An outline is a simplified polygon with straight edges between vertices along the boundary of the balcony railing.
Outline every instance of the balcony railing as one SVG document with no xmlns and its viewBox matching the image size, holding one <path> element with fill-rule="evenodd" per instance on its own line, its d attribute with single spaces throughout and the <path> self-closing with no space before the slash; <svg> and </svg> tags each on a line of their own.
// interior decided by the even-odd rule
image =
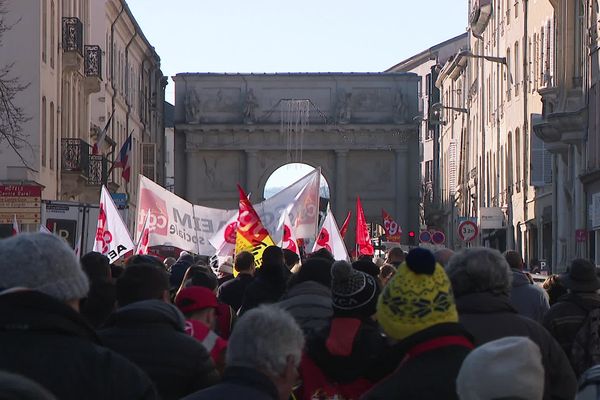
<svg viewBox="0 0 600 400">
<path fill-rule="evenodd" d="M 108 171 L 107 167 L 108 163 L 106 158 L 101 155 L 91 155 L 89 162 L 88 176 L 88 180 L 87 184 L 90 186 L 100 186 L 106 184 L 108 176 Z"/>
<path fill-rule="evenodd" d="M 89 168 L 90 145 L 83 140 L 78 138 L 62 138 L 61 141 L 62 170 L 70 172 L 79 172 L 83 175 L 87 176 L 88 166 Z"/>
<path fill-rule="evenodd" d="M 64 52 L 76 52 L 83 56 L 83 25 L 81 21 L 76 17 L 63 17 L 62 22 L 62 46 Z"/>
<path fill-rule="evenodd" d="M 85 62 L 84 67 L 85 76 L 90 77 L 96 77 L 102 80 L 102 49 L 97 45 L 84 45 L 84 58 Z"/>
</svg>

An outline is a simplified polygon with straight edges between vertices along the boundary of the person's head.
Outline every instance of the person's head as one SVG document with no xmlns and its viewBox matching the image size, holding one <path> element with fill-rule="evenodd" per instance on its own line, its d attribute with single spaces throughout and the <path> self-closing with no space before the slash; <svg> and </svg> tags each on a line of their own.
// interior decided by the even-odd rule
<svg viewBox="0 0 600 400">
<path fill-rule="evenodd" d="M 170 269 L 172 265 L 176 262 L 176 259 L 173 257 L 166 257 L 163 261 L 163 263 L 167 269 Z"/>
<path fill-rule="evenodd" d="M 220 261 L 220 262 L 217 268 L 217 276 L 220 278 L 224 278 L 233 275 L 233 259 L 232 257 L 228 257 L 225 259 Z"/>
<path fill-rule="evenodd" d="M 461 250 L 452 257 L 446 269 L 447 274 L 451 281 L 455 297 L 459 297 L 468 294 L 488 292 L 497 295 L 509 295 L 512 283 L 512 273 L 508 264 L 505 259 L 499 251 L 493 249 L 481 247 L 474 247 Z"/>
<path fill-rule="evenodd" d="M 116 280 L 116 290 L 118 307 L 122 307 L 135 302 L 146 300 L 162 300 L 169 303 L 169 291 L 170 287 L 168 275 L 164 268 L 149 264 L 135 264 L 126 268 L 122 275 Z"/>
<path fill-rule="evenodd" d="M 436 262 L 437 262 L 445 268 L 447 265 L 450 259 L 454 254 L 453 250 L 446 248 L 444 248 L 439 250 L 435 251 L 434 255 Z"/>
<path fill-rule="evenodd" d="M 283 267 L 285 264 L 285 260 L 283 251 L 280 247 L 276 246 L 267 246 L 263 252 L 262 257 L 262 263 L 261 268 Z"/>
<path fill-rule="evenodd" d="M 156 266 L 164 269 L 164 265 L 157 257 L 150 255 L 134 255 L 130 257 L 125 261 L 125 266 L 126 268 L 132 265 L 139 264 L 147 264 Z"/>
<path fill-rule="evenodd" d="M 255 269 L 255 262 L 254 257 L 252 253 L 247 251 L 242 251 L 236 255 L 234 263 L 234 268 L 238 273 L 253 274 Z"/>
<path fill-rule="evenodd" d="M 347 261 L 337 261 L 332 265 L 331 272 L 332 277 L 331 286 L 334 315 L 338 317 L 368 318 L 375 314 L 377 301 L 380 291 L 379 286 L 375 278 L 368 274 L 355 270 Z"/>
<path fill-rule="evenodd" d="M 205 269 L 201 267 L 194 266 L 189 268 L 193 269 L 190 273 L 191 281 L 191 286 L 203 287 L 215 292 L 218 286 L 218 279 L 216 275 L 208 268 Z"/>
<path fill-rule="evenodd" d="M 80 261 L 84 272 L 85 272 L 91 282 L 102 281 L 107 281 L 112 279 L 112 275 L 110 265 L 109 258 L 102 254 L 98 252 L 90 252 L 81 257 Z"/>
<path fill-rule="evenodd" d="M 503 399 L 541 400 L 544 396 L 544 381 L 545 375 L 540 348 L 531 339 L 524 337 L 509 336 L 483 344 L 469 353 L 462 363 L 456 382 L 457 393 L 460 400 Z"/>
<path fill-rule="evenodd" d="M 383 264 L 380 269 L 379 277 L 382 287 L 384 287 L 389 281 L 395 273 L 396 269 L 393 265 L 389 264 Z"/>
<path fill-rule="evenodd" d="M 69 305 L 78 311 L 79 300 L 87 296 L 89 289 L 89 281 L 81 266 L 79 261 L 74 252 L 65 241 L 56 236 L 43 233 L 24 233 L 12 237 L 0 240 L 0 290 L 16 288 L 24 288 L 39 291 Z"/>
<path fill-rule="evenodd" d="M 504 254 L 504 256 L 508 264 L 511 269 L 519 270 L 523 270 L 524 263 L 522 258 L 520 254 L 516 251 L 512 250 L 507 250 Z"/>
<path fill-rule="evenodd" d="M 304 343 L 303 332 L 290 314 L 275 305 L 262 305 L 247 312 L 238 320 L 229 339 L 226 357 L 226 365 L 234 367 L 243 367 L 255 369 L 263 373 L 274 383 L 278 390 L 280 400 L 287 400 L 298 377 L 297 369 L 301 360 Z"/>
<path fill-rule="evenodd" d="M 38 383 L 24 376 L 5 371 L 0 371 L 0 399 L 9 400 L 56 400 L 56 397 Z"/>
<path fill-rule="evenodd" d="M 386 263 L 393 265 L 397 268 L 401 263 L 405 261 L 405 254 L 403 250 L 399 247 L 394 247 L 389 250 L 388 251 L 386 255 Z"/>
<path fill-rule="evenodd" d="M 330 288 L 331 284 L 331 270 L 332 264 L 328 259 L 315 258 L 307 259 L 300 267 L 297 273 L 295 274 L 289 284 L 293 285 L 308 281 L 316 282 Z"/>
<path fill-rule="evenodd" d="M 196 320 L 213 329 L 216 321 L 216 309 L 218 305 L 216 296 L 213 291 L 204 287 L 193 286 L 181 289 L 175 298 L 175 304 L 188 320 Z"/>
<path fill-rule="evenodd" d="M 596 292 L 600 287 L 600 280 L 597 274 L 595 265 L 591 261 L 584 259 L 576 259 L 571 262 L 567 272 L 559 277 L 561 284 L 571 292 L 580 292 L 587 293 Z"/>
<path fill-rule="evenodd" d="M 395 273 L 383 290 L 377 305 L 377 320 L 388 335 L 397 340 L 401 340 L 438 324 L 458 322 L 458 316 L 453 297 L 450 282 L 442 266 L 435 262 L 434 256 L 429 250 L 422 248 L 415 248 L 409 252 L 404 263 L 400 265 Z M 421 310 L 420 305 L 427 305 Z M 428 312 L 419 312 L 424 310 Z"/>
<path fill-rule="evenodd" d="M 363 272 L 377 279 L 379 275 L 379 269 L 376 264 L 372 262 L 370 258 L 364 258 L 356 260 L 352 263 L 352 267 L 356 270 Z"/>
<path fill-rule="evenodd" d="M 560 279 L 558 274 L 553 274 L 546 279 L 543 283 L 542 286 L 548 295 L 549 299 L 549 304 L 552 305 L 557 302 L 560 297 L 567 293 L 567 289 L 561 284 Z"/>
<path fill-rule="evenodd" d="M 294 266 L 300 262 L 300 258 L 298 254 L 295 252 L 291 250 L 287 249 L 283 249 L 285 264 L 288 268 L 288 269 L 292 269 Z"/>
<path fill-rule="evenodd" d="M 335 260 L 335 258 L 331 252 L 325 248 L 322 248 L 314 252 L 310 253 L 306 256 L 307 259 L 314 258 L 321 258 L 329 260 L 330 260 L 332 264 Z"/>
</svg>

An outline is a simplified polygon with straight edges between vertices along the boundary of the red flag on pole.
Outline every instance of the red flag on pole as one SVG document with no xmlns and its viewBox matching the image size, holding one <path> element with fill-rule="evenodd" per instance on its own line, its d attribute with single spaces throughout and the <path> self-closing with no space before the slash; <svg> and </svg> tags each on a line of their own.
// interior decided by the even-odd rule
<svg viewBox="0 0 600 400">
<path fill-rule="evenodd" d="M 387 241 L 392 242 L 400 242 L 401 238 L 402 230 L 398 223 L 384 210 L 382 208 L 382 213 L 383 225 Z"/>
<path fill-rule="evenodd" d="M 340 230 L 340 234 L 343 239 L 348 229 L 351 216 L 351 211 L 348 211 L 348 213 L 346 218 L 344 221 Z"/>
<path fill-rule="evenodd" d="M 363 255 L 374 255 L 374 250 L 368 230 L 366 220 L 360 199 L 357 195 L 356 211 L 357 215 L 356 236 L 356 242 L 358 249 L 358 256 Z"/>
</svg>

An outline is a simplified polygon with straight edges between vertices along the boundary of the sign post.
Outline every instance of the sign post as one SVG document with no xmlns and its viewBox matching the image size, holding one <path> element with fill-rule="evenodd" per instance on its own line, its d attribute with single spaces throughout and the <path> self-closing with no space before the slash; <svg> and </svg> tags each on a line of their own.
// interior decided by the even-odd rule
<svg viewBox="0 0 600 400">
<path fill-rule="evenodd" d="M 458 226 L 458 235 L 461 240 L 468 243 L 474 240 L 477 236 L 479 232 L 476 222 L 469 219 L 462 221 Z"/>
</svg>

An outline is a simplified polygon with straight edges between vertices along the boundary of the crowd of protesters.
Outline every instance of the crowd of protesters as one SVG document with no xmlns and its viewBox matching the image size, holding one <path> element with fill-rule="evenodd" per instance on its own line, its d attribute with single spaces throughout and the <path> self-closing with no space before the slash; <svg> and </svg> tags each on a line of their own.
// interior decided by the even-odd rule
<svg viewBox="0 0 600 400">
<path fill-rule="evenodd" d="M 335 259 L 327 250 L 320 250 L 302 259 L 273 245 L 264 249 L 259 269 L 250 251 L 211 265 L 186 252 L 163 261 L 147 254 L 128 258 L 122 267 L 113 266 L 99 253 L 88 253 L 79 260 L 63 240 L 50 234 L 20 234 L 0 241 L 0 399 L 299 399 L 461 399 L 465 400 L 518 399 L 597 399 L 600 388 L 600 281 L 594 264 L 584 259 L 573 260 L 566 274 L 550 276 L 543 286 L 537 286 L 525 270 L 521 255 L 512 250 L 503 254 L 489 248 L 468 248 L 455 253 L 447 249 L 433 253 L 423 248 L 389 250 L 384 261 L 365 256 L 351 262 Z"/>
</svg>

